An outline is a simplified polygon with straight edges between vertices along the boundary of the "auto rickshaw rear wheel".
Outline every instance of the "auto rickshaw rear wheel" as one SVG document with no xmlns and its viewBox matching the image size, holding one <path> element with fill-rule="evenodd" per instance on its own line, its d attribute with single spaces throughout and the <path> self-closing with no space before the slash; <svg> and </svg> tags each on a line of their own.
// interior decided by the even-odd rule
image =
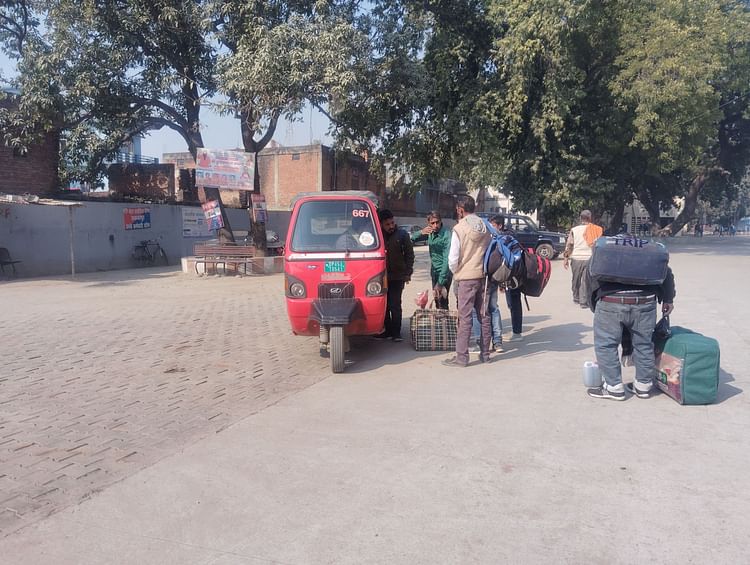
<svg viewBox="0 0 750 565">
<path fill-rule="evenodd" d="M 329 332 L 329 348 L 331 363 L 331 368 L 333 373 L 339 373 L 343 372 L 345 365 L 345 348 L 343 326 L 331 326 Z"/>
</svg>

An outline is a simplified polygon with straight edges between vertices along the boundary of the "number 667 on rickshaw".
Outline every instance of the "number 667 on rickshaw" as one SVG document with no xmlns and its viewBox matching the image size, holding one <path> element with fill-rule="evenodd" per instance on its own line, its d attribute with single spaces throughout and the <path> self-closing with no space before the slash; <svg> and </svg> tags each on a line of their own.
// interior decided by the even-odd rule
<svg viewBox="0 0 750 565">
<path fill-rule="evenodd" d="M 321 354 L 330 356 L 331 368 L 335 374 L 345 369 L 345 355 L 349 348 L 349 336 L 378 334 L 382 331 L 385 316 L 387 287 L 385 249 L 377 213 L 377 198 L 373 193 L 364 191 L 330 191 L 299 194 L 293 201 L 285 255 L 285 290 L 287 311 L 293 334 L 305 336 L 318 336 Z"/>
</svg>

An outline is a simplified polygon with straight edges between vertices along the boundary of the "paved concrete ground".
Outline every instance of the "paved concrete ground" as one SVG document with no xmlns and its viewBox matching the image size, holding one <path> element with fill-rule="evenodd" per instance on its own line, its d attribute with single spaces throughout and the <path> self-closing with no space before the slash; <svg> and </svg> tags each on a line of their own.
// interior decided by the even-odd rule
<svg viewBox="0 0 750 565">
<path fill-rule="evenodd" d="M 672 321 L 718 338 L 723 348 L 720 402 L 708 407 L 681 407 L 665 396 L 617 403 L 587 398 L 581 382 L 581 364 L 593 358 L 590 313 L 571 304 L 568 274 L 555 261 L 550 286 L 525 315 L 526 339 L 491 363 L 456 371 L 440 366 L 444 354 L 416 354 L 405 344 L 357 341 L 348 373 L 331 377 L 312 340 L 287 336 L 280 277 L 196 279 L 166 271 L 133 271 L 83 276 L 78 282 L 39 280 L 0 284 L 3 315 L 0 328 L 4 365 L 0 366 L 0 502 L 2 563 L 289 563 L 746 563 L 750 534 L 748 462 L 748 293 L 750 238 L 670 241 L 678 294 Z M 410 296 L 427 286 L 422 273 L 407 290 Z"/>
</svg>

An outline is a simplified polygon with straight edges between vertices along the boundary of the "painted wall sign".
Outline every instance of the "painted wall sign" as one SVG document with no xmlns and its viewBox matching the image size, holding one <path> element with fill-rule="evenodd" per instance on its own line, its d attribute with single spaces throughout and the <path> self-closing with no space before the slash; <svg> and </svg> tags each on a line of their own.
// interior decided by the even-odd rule
<svg viewBox="0 0 750 565">
<path fill-rule="evenodd" d="M 150 208 L 146 207 L 141 207 L 137 208 L 127 208 L 123 209 L 124 223 L 125 230 L 146 229 L 151 227 Z"/>
</svg>

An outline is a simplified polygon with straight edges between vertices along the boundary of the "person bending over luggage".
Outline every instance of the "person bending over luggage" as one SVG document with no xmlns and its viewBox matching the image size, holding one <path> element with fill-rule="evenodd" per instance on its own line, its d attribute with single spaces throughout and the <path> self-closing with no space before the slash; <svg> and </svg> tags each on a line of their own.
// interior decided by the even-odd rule
<svg viewBox="0 0 750 565">
<path fill-rule="evenodd" d="M 449 269 L 448 260 L 451 236 L 451 231 L 443 226 L 442 218 L 438 211 L 431 211 L 427 217 L 428 225 L 419 232 L 411 235 L 412 241 L 420 241 L 427 238 L 429 252 L 431 264 L 431 278 L 432 286 L 435 297 L 436 308 L 448 310 L 449 306 L 448 293 L 452 280 L 452 274 Z"/>
<path fill-rule="evenodd" d="M 656 324 L 656 304 L 660 301 L 662 314 L 668 315 L 673 309 L 673 301 L 676 293 L 673 273 L 667 266 L 667 276 L 660 285 L 643 286 L 613 282 L 599 282 L 592 278 L 587 270 L 588 285 L 591 290 L 591 308 L 594 312 L 594 347 L 598 365 L 604 379 L 602 386 L 588 389 L 588 393 L 591 397 L 625 401 L 626 396 L 622 378 L 618 347 L 622 342 L 623 329 L 627 329 L 631 336 L 633 350 L 632 359 L 636 369 L 634 384 L 628 383 L 627 390 L 641 399 L 650 397 L 656 372 L 656 367 L 652 334 Z"/>
<path fill-rule="evenodd" d="M 377 335 L 375 339 L 385 339 L 390 338 L 395 342 L 402 341 L 401 333 L 402 319 L 402 295 L 405 284 L 410 281 L 415 259 L 412 242 L 408 234 L 397 226 L 393 214 L 390 210 L 384 209 L 378 212 L 386 250 L 386 264 L 388 283 L 386 312 L 383 332 Z"/>
</svg>

